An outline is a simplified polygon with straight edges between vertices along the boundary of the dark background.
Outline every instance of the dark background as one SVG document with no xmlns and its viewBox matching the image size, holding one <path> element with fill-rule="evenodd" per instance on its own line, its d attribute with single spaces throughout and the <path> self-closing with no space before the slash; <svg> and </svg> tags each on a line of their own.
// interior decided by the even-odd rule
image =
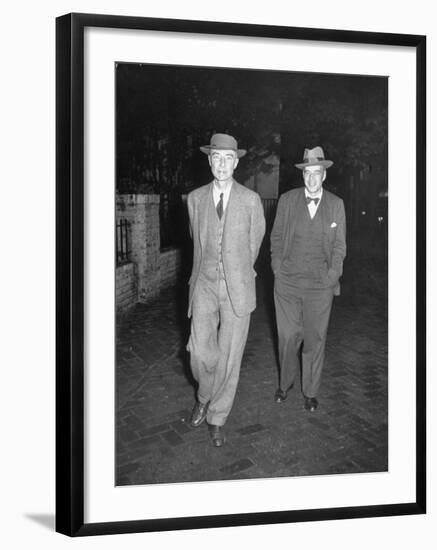
<svg viewBox="0 0 437 550">
<path fill-rule="evenodd" d="M 372 236 L 387 222 L 387 121 L 388 79 L 383 77 L 252 70 L 187 67 L 135 64 L 118 64 L 116 71 L 117 107 L 117 191 L 124 192 L 184 193 L 211 180 L 209 167 L 198 147 L 208 143 L 213 132 L 228 132 L 236 137 L 240 146 L 249 152 L 240 163 L 235 174 L 238 181 L 243 182 L 254 172 L 270 169 L 265 159 L 275 152 L 280 158 L 279 193 L 302 184 L 301 173 L 293 165 L 301 160 L 306 147 L 323 146 L 325 157 L 335 161 L 324 186 L 345 200 L 349 230 L 370 232 Z"/>
<path fill-rule="evenodd" d="M 183 247 L 183 277 L 189 276 L 192 245 L 188 235 L 186 209 L 180 196 L 212 180 L 207 158 L 198 148 L 208 143 L 213 132 L 226 132 L 235 136 L 241 148 L 247 149 L 247 155 L 241 159 L 235 173 L 236 180 L 243 184 L 250 175 L 271 169 L 267 160 L 273 152 L 279 159 L 279 194 L 303 184 L 301 171 L 293 166 L 302 160 L 304 149 L 322 145 L 326 158 L 334 161 L 323 186 L 344 199 L 347 222 L 347 256 L 344 268 L 343 293 L 359 301 L 370 296 L 378 297 L 382 313 L 387 310 L 388 258 L 388 167 L 387 163 L 388 105 L 388 78 L 380 76 L 346 75 L 239 69 L 206 68 L 124 63 L 116 65 L 116 184 L 118 193 L 157 193 L 161 195 L 160 208 L 161 249 L 170 246 Z M 269 264 L 269 233 L 275 213 L 275 204 L 264 202 L 268 228 L 257 264 Z"/>
</svg>

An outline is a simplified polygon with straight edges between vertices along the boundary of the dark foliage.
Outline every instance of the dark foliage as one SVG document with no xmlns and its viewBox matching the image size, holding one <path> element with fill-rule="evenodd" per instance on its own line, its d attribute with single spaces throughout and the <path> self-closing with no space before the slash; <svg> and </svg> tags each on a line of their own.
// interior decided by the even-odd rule
<svg viewBox="0 0 437 550">
<path fill-rule="evenodd" d="M 270 170 L 268 159 L 273 152 L 280 157 L 282 189 L 301 183 L 300 174 L 293 165 L 302 158 L 304 148 L 322 144 L 326 155 L 335 162 L 334 175 L 346 194 L 346 174 L 362 171 L 372 171 L 377 181 L 375 193 L 386 188 L 387 130 L 387 79 L 379 77 L 336 75 L 236 69 L 226 69 L 128 64 L 119 64 L 116 71 L 117 87 L 117 187 L 122 192 L 150 192 L 185 191 L 207 182 L 210 176 L 209 168 L 198 146 L 208 143 L 212 132 L 229 132 L 237 138 L 241 147 L 248 149 L 248 154 L 238 166 L 238 178 L 242 181 L 255 172 Z"/>
</svg>

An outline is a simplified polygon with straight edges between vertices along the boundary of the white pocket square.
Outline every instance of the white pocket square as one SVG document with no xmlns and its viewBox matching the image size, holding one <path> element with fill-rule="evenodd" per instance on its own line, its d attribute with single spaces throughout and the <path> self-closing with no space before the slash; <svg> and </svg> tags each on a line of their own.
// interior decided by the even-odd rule
<svg viewBox="0 0 437 550">
<path fill-rule="evenodd" d="M 337 227 L 337 226 L 336 222 L 332 222 L 330 227 L 333 228 Z"/>
</svg>

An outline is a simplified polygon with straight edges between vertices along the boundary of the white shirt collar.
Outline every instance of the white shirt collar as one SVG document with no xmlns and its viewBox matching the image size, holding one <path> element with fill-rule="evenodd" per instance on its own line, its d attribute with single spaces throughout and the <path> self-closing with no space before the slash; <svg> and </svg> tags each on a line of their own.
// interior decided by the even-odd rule
<svg viewBox="0 0 437 550">
<path fill-rule="evenodd" d="M 323 187 L 321 187 L 317 194 L 310 198 L 317 198 L 321 199 L 322 197 L 323 191 Z M 305 186 L 304 191 L 305 189 L 305 197 L 310 197 L 310 195 Z"/>
<path fill-rule="evenodd" d="M 310 198 L 314 199 L 318 198 L 317 205 L 314 201 L 310 201 L 308 205 L 307 205 L 311 219 L 313 219 L 321 202 L 321 200 L 323 192 L 323 188 L 321 188 L 317 194 L 314 196 Z M 310 197 L 309 193 L 308 193 L 306 187 L 305 190 L 305 195 L 306 197 Z"/>
<path fill-rule="evenodd" d="M 226 186 L 224 190 L 220 190 L 217 185 L 213 182 L 213 196 L 214 204 L 216 207 L 220 199 L 220 194 L 223 193 L 223 207 L 225 211 L 227 204 L 228 203 L 231 190 L 233 181 L 231 179 L 231 182 Z"/>
</svg>

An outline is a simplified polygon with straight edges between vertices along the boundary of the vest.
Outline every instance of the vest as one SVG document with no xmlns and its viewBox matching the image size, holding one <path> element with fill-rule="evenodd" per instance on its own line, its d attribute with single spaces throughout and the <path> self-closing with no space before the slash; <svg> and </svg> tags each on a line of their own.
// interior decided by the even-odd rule
<svg viewBox="0 0 437 550">
<path fill-rule="evenodd" d="M 326 277 L 328 266 L 323 246 L 323 232 L 322 221 L 320 213 L 320 204 L 313 219 L 311 219 L 308 208 L 305 204 L 305 208 L 300 208 L 296 214 L 297 218 L 293 238 L 288 252 L 282 265 L 281 272 L 288 277 L 293 285 L 302 288 L 327 288 Z"/>
<path fill-rule="evenodd" d="M 200 274 L 207 280 L 212 283 L 217 282 L 220 278 L 225 279 L 222 258 L 222 244 L 224 227 L 228 208 L 227 207 L 220 221 L 217 213 L 212 196 L 208 206 L 207 221 L 207 231 L 204 249 L 202 253 L 202 263 L 200 269 Z"/>
</svg>

